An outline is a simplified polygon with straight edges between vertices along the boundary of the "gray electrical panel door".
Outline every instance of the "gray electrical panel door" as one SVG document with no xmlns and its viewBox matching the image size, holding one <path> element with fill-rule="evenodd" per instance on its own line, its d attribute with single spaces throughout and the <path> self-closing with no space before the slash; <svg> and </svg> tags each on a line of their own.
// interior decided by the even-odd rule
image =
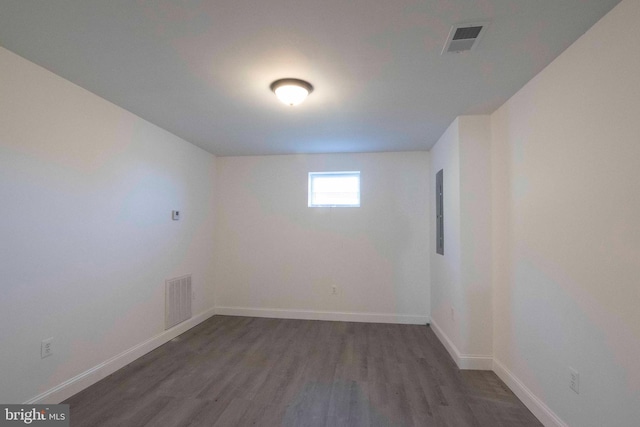
<svg viewBox="0 0 640 427">
<path fill-rule="evenodd" d="M 443 196 L 443 169 L 436 173 L 436 242 L 436 252 L 439 254 L 444 255 L 444 219 Z"/>
</svg>

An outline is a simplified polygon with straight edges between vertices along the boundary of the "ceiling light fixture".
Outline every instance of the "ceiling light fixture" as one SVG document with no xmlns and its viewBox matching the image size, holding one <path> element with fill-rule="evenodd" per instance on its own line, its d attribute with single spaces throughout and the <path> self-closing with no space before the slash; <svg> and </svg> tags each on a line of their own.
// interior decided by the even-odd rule
<svg viewBox="0 0 640 427">
<path fill-rule="evenodd" d="M 275 80 L 270 86 L 271 90 L 273 91 L 280 101 L 288 105 L 293 106 L 302 103 L 313 90 L 313 86 L 309 83 L 303 80 L 291 78 Z"/>
</svg>

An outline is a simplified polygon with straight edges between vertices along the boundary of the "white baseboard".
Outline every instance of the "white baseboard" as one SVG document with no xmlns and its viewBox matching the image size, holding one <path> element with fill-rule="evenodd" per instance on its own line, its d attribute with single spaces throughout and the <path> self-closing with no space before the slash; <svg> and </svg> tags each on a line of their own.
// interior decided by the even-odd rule
<svg viewBox="0 0 640 427">
<path fill-rule="evenodd" d="M 514 393 L 537 418 L 546 427 L 568 427 L 568 424 L 563 421 L 540 399 L 502 363 L 498 360 L 494 358 L 493 363 L 493 370 L 496 374 Z"/>
<path fill-rule="evenodd" d="M 493 359 L 492 355 L 476 355 L 462 354 L 455 345 L 438 325 L 432 320 L 431 323 L 432 330 L 442 343 L 456 363 L 459 369 L 468 370 L 493 370 Z"/>
<path fill-rule="evenodd" d="M 28 400 L 23 404 L 53 404 L 61 402 L 95 383 L 216 314 L 222 315 L 291 319 L 316 320 L 423 325 L 430 323 L 433 331 L 448 351 L 460 369 L 493 370 L 498 376 L 546 427 L 569 427 L 551 409 L 530 390 L 507 368 L 499 360 L 487 355 L 463 355 L 437 324 L 427 316 L 374 313 L 359 313 L 247 308 L 243 307 L 217 307 L 201 313 L 167 331 L 163 332 L 60 384 Z"/>
<path fill-rule="evenodd" d="M 216 314 L 221 315 L 274 318 L 289 319 L 316 320 L 357 322 L 380 323 L 427 325 L 430 320 L 428 316 L 416 315 L 408 315 L 377 313 L 362 313 L 340 312 L 315 311 L 303 310 L 273 309 L 252 308 L 239 307 L 215 307 Z"/>
<path fill-rule="evenodd" d="M 153 337 L 117 355 L 62 383 L 55 387 L 40 394 L 25 402 L 25 404 L 57 404 L 99 381 L 149 352 L 162 345 L 179 335 L 209 318 L 215 314 L 215 309 L 209 309 L 176 326 Z"/>
<path fill-rule="evenodd" d="M 558 416 L 503 364 L 492 356 L 478 355 L 469 355 L 461 354 L 455 345 L 438 325 L 432 319 L 431 326 L 435 334 L 443 344 L 460 369 L 492 370 L 514 393 L 545 427 L 570 427 L 565 423 Z"/>
</svg>

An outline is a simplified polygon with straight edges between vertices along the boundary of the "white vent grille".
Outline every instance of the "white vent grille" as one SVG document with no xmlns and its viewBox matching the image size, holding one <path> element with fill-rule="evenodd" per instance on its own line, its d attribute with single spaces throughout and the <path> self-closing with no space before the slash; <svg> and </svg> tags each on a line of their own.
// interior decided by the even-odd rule
<svg viewBox="0 0 640 427">
<path fill-rule="evenodd" d="M 488 23 L 486 22 L 475 22 L 477 23 L 459 24 L 452 26 L 448 36 L 447 40 L 443 49 L 442 54 L 455 52 L 456 53 L 473 50 L 476 47 L 486 30 Z"/>
<path fill-rule="evenodd" d="M 192 317 L 192 310 L 191 306 L 192 298 L 192 291 L 191 274 L 177 278 L 171 279 L 166 281 L 166 294 L 165 317 L 165 329 L 169 329 L 174 326 Z"/>
</svg>

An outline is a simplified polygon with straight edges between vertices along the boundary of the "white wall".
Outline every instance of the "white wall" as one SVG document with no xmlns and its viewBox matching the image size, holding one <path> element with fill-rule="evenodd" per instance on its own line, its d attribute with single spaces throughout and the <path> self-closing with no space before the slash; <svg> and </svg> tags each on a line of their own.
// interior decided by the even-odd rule
<svg viewBox="0 0 640 427">
<path fill-rule="evenodd" d="M 147 349 L 162 342 L 164 310 L 164 279 L 192 272 L 196 295 L 194 314 L 205 312 L 213 307 L 211 258 L 213 250 L 215 157 L 0 47 L 0 276 L 2 281 L 0 303 L 0 403 L 23 403 L 145 341 Z M 40 359 L 40 340 L 54 336 L 54 356 Z M 170 217 L 172 209 L 182 210 L 183 220 L 174 223 Z"/>
<path fill-rule="evenodd" d="M 268 156 L 262 157 L 226 157 L 217 159 L 219 193 L 217 232 L 221 246 L 216 260 L 217 312 L 248 315 L 365 321 L 424 323 L 429 322 L 429 201 L 429 153 L 400 153 Z M 361 208 L 307 208 L 308 172 L 361 170 Z M 337 288 L 337 295 L 330 294 L 334 284 Z"/>
<path fill-rule="evenodd" d="M 438 334 L 444 334 L 459 351 L 463 346 L 463 335 L 466 335 L 459 326 L 461 321 L 466 325 L 466 311 L 462 305 L 461 260 L 460 209 L 460 170 L 459 117 L 448 128 L 431 150 L 431 172 L 433 185 L 429 193 L 433 202 L 433 207 L 430 211 L 430 216 L 434 229 L 432 235 L 430 247 L 431 269 L 431 316 L 434 328 Z M 443 201 L 444 223 L 444 255 L 436 254 L 435 211 L 435 174 L 443 169 Z M 448 348 L 455 358 L 456 349 Z"/>
<path fill-rule="evenodd" d="M 490 369 L 492 351 L 491 258 L 491 191 L 490 116 L 461 116 L 453 122 L 431 151 L 431 165 L 432 177 L 442 168 L 444 177 L 444 225 L 445 245 L 444 256 L 435 253 L 435 238 L 431 246 L 432 317 L 435 330 L 461 368 Z M 435 225 L 435 210 L 431 210 L 431 220 Z M 435 200 L 435 188 L 431 188 L 431 196 Z"/>
<path fill-rule="evenodd" d="M 640 245 L 640 76 L 639 33 L 627 31 L 640 21 L 640 1 L 624 0 L 548 67 L 521 90 L 492 116 L 493 146 L 494 241 L 495 249 L 495 302 L 494 353 L 499 373 L 508 380 L 517 379 L 538 402 L 549 425 L 565 422 L 572 426 L 634 426 L 640 424 Z M 581 373 L 580 395 L 569 389 L 569 366 Z"/>
<path fill-rule="evenodd" d="M 492 213 L 491 196 L 491 125 L 490 116 L 461 116 L 459 120 L 460 130 L 460 227 L 461 249 L 461 278 L 463 289 L 463 304 L 467 321 L 464 351 L 478 359 L 481 364 L 490 361 L 493 343 L 492 334 L 492 248 L 491 217 Z M 491 364 L 487 363 L 483 366 L 489 370 Z"/>
</svg>

